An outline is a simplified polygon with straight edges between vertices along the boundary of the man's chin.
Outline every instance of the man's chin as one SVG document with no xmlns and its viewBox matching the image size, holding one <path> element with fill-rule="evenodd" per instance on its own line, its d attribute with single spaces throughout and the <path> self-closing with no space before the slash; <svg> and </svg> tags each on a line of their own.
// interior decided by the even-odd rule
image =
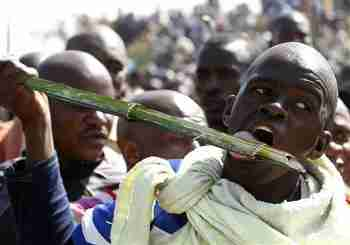
<svg viewBox="0 0 350 245">
<path fill-rule="evenodd" d="M 103 147 L 105 146 L 101 145 L 103 146 L 87 147 L 83 149 L 86 149 L 82 152 L 81 157 L 82 155 L 82 160 L 91 161 L 101 161 L 104 157 Z"/>
<path fill-rule="evenodd" d="M 274 180 L 279 178 L 284 175 L 290 171 L 289 169 L 274 165 L 268 160 L 262 159 L 258 159 L 247 156 L 242 155 L 235 153 L 230 153 L 227 160 L 225 164 L 233 164 L 230 168 L 232 172 L 233 170 L 236 174 L 240 175 L 240 178 L 251 181 L 258 185 L 263 185 L 271 182 Z"/>
</svg>

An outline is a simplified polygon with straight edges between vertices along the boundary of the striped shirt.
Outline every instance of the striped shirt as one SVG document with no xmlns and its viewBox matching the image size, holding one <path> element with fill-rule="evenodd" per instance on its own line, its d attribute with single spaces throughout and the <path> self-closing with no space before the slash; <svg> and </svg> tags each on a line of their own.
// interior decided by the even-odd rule
<svg viewBox="0 0 350 245">
<path fill-rule="evenodd" d="M 111 244 L 111 229 L 116 206 L 116 202 L 109 202 L 107 203 L 98 205 L 94 208 L 88 210 L 82 219 L 81 224 L 77 226 L 73 233 L 72 239 L 73 239 L 75 245 L 90 245 L 94 244 L 103 245 Z M 170 214 L 165 211 L 156 202 L 154 209 L 154 218 L 151 224 L 151 228 L 150 232 L 152 236 L 162 236 L 162 239 L 171 238 L 171 235 L 183 227 L 188 222 L 185 214 L 180 215 L 176 214 Z M 170 164 L 176 173 L 180 165 L 180 160 L 170 160 Z"/>
</svg>

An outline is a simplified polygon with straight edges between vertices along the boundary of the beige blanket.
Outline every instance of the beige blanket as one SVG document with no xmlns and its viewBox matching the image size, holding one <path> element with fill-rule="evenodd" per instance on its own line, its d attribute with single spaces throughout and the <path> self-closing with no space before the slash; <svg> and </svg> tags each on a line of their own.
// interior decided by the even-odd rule
<svg viewBox="0 0 350 245">
<path fill-rule="evenodd" d="M 128 175 L 121 187 L 118 200 L 118 212 L 115 216 L 112 228 L 112 245 L 126 244 L 139 245 L 154 244 L 211 245 L 254 244 L 279 245 L 304 244 L 313 245 L 350 244 L 350 213 L 345 201 L 345 194 L 344 185 L 340 176 L 329 160 L 325 157 L 305 164 L 310 174 L 316 178 L 320 185 L 320 190 L 315 190 L 310 197 L 302 200 L 277 204 L 272 204 L 256 200 L 252 195 L 236 184 L 220 178 L 222 170 L 224 152 L 220 149 L 210 146 L 206 146 L 197 149 L 188 155 L 183 161 L 180 171 L 175 175 L 167 161 L 157 158 L 148 158 L 137 165 Z M 186 212 L 189 222 L 182 228 L 169 238 L 163 239 L 158 236 L 152 236 L 150 229 L 150 222 L 152 218 L 152 206 L 156 198 L 159 200 L 161 207 L 171 213 L 181 213 Z M 316 189 L 314 181 L 309 181 L 309 189 Z"/>
</svg>

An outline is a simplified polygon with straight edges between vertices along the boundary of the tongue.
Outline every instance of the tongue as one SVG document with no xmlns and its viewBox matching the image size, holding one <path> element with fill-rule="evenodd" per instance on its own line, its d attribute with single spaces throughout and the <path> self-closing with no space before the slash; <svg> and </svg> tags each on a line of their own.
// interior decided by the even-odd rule
<svg viewBox="0 0 350 245">
<path fill-rule="evenodd" d="M 236 133 L 235 132 L 234 136 L 244 140 L 257 141 L 257 140 L 250 132 L 246 131 L 240 131 Z"/>
<path fill-rule="evenodd" d="M 257 140 L 250 132 L 246 131 L 240 131 L 236 133 L 232 136 L 234 136 L 241 139 L 246 140 L 253 141 L 257 141 Z M 247 156 L 239 154 L 240 153 L 230 152 L 230 154 L 233 158 L 238 159 L 246 159 L 247 157 Z"/>
</svg>

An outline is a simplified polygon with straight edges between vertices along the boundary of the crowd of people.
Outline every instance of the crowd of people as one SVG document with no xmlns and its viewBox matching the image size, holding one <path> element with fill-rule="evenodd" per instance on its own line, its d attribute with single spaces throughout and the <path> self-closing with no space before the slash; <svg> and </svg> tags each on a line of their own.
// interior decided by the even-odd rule
<svg viewBox="0 0 350 245">
<path fill-rule="evenodd" d="M 318 5 L 313 12 L 326 27 L 316 30 L 310 15 L 292 1 L 263 1 L 264 16 L 255 17 L 244 4 L 224 15 L 217 0 L 209 0 L 206 4 L 198 6 L 190 17 L 176 11 L 165 17 L 158 12 L 150 17 L 139 20 L 131 14 L 123 16 L 111 25 L 94 24 L 67 39 L 65 50 L 48 55 L 45 50 L 27 53 L 17 57 L 6 57 L 0 60 L 0 240 L 8 245 L 55 244 L 60 245 L 177 244 L 194 245 L 229 244 L 350 244 L 350 204 L 350 93 L 348 55 L 344 36 L 345 26 L 323 14 Z M 274 164 L 267 158 L 253 157 L 204 144 L 196 138 L 173 133 L 149 123 L 124 118 L 50 98 L 46 94 L 28 89 L 24 82 L 31 75 L 115 99 L 129 101 L 233 136 L 244 141 L 259 142 L 287 153 L 291 156 L 287 167 Z M 332 29 L 335 35 L 331 38 L 328 32 Z M 330 28 L 336 23 L 336 30 Z M 266 28 L 262 30 L 262 21 Z"/>
</svg>

